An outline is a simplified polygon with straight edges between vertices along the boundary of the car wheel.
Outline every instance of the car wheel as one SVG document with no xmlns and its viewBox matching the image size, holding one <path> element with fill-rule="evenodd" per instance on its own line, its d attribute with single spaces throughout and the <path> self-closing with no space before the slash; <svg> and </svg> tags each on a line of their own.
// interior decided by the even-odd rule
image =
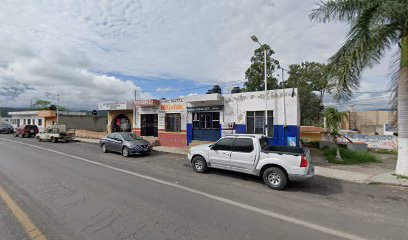
<svg viewBox="0 0 408 240">
<path fill-rule="evenodd" d="M 265 170 L 263 174 L 263 179 L 266 185 L 275 190 L 281 190 L 286 187 L 286 186 L 288 182 L 288 178 L 286 174 L 282 169 L 275 167 L 270 167 Z"/>
<path fill-rule="evenodd" d="M 105 153 L 109 152 L 108 151 L 106 148 L 106 146 L 104 143 L 101 148 L 102 148 L 102 152 Z"/>
<path fill-rule="evenodd" d="M 125 146 L 122 150 L 122 154 L 124 157 L 128 157 L 129 155 L 129 149 L 126 147 Z"/>
<path fill-rule="evenodd" d="M 18 137 L 18 133 L 16 133 L 15 132 L 14 137 Z"/>
<path fill-rule="evenodd" d="M 41 142 L 42 141 L 40 137 L 38 135 L 36 138 L 38 142 Z"/>
<path fill-rule="evenodd" d="M 53 143 L 57 143 L 58 142 L 58 138 L 52 137 L 51 136 L 51 140 Z"/>
<path fill-rule="evenodd" d="M 207 171 L 207 164 L 205 160 L 202 156 L 195 156 L 192 161 L 192 166 L 195 172 L 199 173 L 203 173 Z"/>
</svg>

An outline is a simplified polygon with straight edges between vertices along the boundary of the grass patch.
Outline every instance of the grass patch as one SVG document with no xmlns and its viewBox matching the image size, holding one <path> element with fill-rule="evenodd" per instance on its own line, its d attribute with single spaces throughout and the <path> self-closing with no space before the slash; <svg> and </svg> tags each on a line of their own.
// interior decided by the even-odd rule
<svg viewBox="0 0 408 240">
<path fill-rule="evenodd" d="M 331 163 L 347 165 L 352 165 L 370 163 L 379 163 L 383 162 L 377 159 L 377 157 L 366 152 L 358 152 L 340 148 L 340 153 L 342 157 L 343 161 L 337 161 L 335 160 L 336 154 L 336 149 L 334 148 L 326 148 L 322 150 L 322 152 L 326 159 Z"/>
<path fill-rule="evenodd" d="M 370 150 L 376 153 L 387 154 L 394 154 L 394 155 L 398 154 L 398 151 L 394 150 L 384 149 L 379 149 L 375 150 Z"/>
</svg>

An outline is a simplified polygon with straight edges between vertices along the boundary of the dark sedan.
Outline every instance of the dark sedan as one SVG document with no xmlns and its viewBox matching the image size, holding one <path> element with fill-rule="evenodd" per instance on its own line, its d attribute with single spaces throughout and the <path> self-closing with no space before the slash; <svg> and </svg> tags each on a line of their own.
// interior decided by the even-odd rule
<svg viewBox="0 0 408 240">
<path fill-rule="evenodd" d="M 121 153 L 125 157 L 136 154 L 149 153 L 152 151 L 152 146 L 149 142 L 145 140 L 133 133 L 125 132 L 118 132 L 109 134 L 104 138 L 100 140 L 100 146 L 105 153 L 110 151 L 115 152 Z"/>
<path fill-rule="evenodd" d="M 7 123 L 2 123 L 4 122 L 0 123 L 0 133 L 4 133 L 9 134 L 14 132 L 13 126 Z"/>
</svg>

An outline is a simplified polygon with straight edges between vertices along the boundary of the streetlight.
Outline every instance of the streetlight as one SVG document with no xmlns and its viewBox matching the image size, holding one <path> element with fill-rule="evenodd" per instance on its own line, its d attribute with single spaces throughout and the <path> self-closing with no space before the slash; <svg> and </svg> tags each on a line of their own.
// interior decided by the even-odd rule
<svg viewBox="0 0 408 240">
<path fill-rule="evenodd" d="M 267 70 L 266 72 L 267 66 L 267 50 L 265 46 L 259 42 L 258 38 L 254 35 L 252 36 L 251 37 L 252 41 L 256 42 L 257 43 L 262 47 L 263 47 L 264 55 L 264 76 L 265 94 L 265 135 L 267 136 L 269 135 L 268 126 L 268 119 L 267 100 Z"/>
</svg>

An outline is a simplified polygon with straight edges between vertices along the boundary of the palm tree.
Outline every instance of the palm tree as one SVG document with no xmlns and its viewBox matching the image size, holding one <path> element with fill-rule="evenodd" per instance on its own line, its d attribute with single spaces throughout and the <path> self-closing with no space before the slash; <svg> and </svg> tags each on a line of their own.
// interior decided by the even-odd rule
<svg viewBox="0 0 408 240">
<path fill-rule="evenodd" d="M 393 45 L 398 45 L 400 52 L 400 65 L 397 82 L 398 125 L 399 131 L 398 159 L 396 169 L 396 175 L 408 176 L 408 0 L 326 0 L 319 3 L 317 8 L 313 10 L 309 17 L 313 20 L 325 23 L 331 21 L 338 21 L 347 23 L 350 27 L 346 41 L 340 49 L 330 58 L 329 63 L 334 73 L 336 81 L 336 85 L 334 92 L 338 99 L 350 99 L 352 91 L 358 89 L 361 74 L 364 69 L 378 63 L 386 51 L 390 49 Z"/>
<path fill-rule="evenodd" d="M 336 146 L 337 152 L 335 160 L 343 161 L 342 160 L 337 140 L 341 136 L 339 130 L 340 132 L 340 125 L 343 118 L 347 117 L 347 114 L 342 112 L 337 111 L 337 109 L 333 108 L 329 107 L 331 108 L 326 108 L 323 113 L 325 118 L 326 124 L 329 131 L 329 134 L 332 138 L 333 142 Z"/>
</svg>

